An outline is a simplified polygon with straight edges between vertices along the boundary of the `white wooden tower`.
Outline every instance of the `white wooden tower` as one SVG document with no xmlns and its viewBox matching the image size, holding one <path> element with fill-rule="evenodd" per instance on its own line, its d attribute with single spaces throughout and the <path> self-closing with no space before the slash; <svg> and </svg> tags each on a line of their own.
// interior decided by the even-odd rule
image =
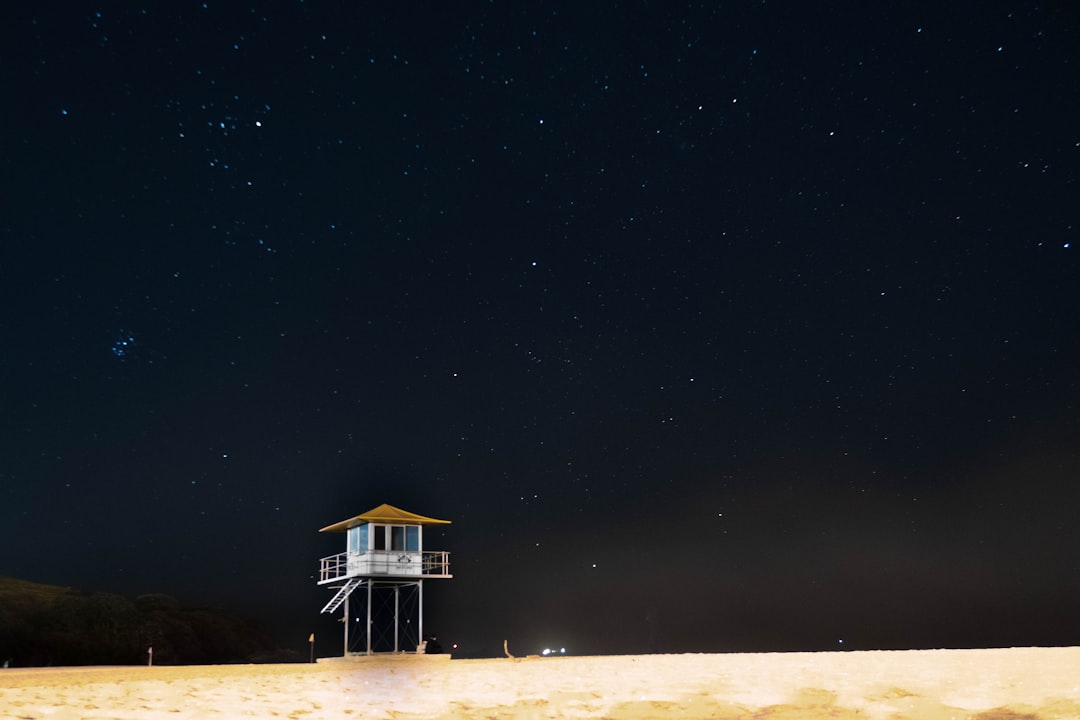
<svg viewBox="0 0 1080 720">
<path fill-rule="evenodd" d="M 322 528 L 319 532 L 345 533 L 346 551 L 321 559 L 319 583 L 337 591 L 321 612 L 332 613 L 344 605 L 343 621 L 345 626 L 344 653 L 350 655 L 350 614 L 349 599 L 355 590 L 363 588 L 364 621 L 360 628 L 364 654 L 370 655 L 377 651 L 401 652 L 418 648 L 423 640 L 423 580 L 435 578 L 450 578 L 448 552 L 424 549 L 424 527 L 451 524 L 447 521 L 422 516 L 385 504 L 367 512 Z"/>
</svg>

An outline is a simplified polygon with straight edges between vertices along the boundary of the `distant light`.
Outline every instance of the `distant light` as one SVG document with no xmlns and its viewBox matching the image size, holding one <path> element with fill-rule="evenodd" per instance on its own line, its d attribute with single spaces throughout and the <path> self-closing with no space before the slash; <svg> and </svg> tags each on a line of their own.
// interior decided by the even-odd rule
<svg viewBox="0 0 1080 720">
<path fill-rule="evenodd" d="M 546 656 L 550 655 L 551 651 L 549 648 L 545 648 L 542 652 L 542 655 Z"/>
<path fill-rule="evenodd" d="M 559 649 L 561 654 L 565 654 L 566 653 L 566 649 L 564 647 Z"/>
</svg>

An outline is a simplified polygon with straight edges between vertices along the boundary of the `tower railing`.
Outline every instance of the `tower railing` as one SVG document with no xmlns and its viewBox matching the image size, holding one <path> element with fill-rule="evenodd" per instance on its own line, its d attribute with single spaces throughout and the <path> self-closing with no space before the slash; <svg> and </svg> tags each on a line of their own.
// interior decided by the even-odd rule
<svg viewBox="0 0 1080 720">
<path fill-rule="evenodd" d="M 343 552 L 320 559 L 319 583 L 321 584 L 348 577 L 348 552 Z M 428 576 L 449 576 L 449 551 L 422 551 L 421 556 L 421 577 Z M 390 556 L 401 555 L 402 551 L 376 551 L 366 553 L 369 557 Z M 376 571 L 374 574 L 383 574 Z M 387 567 L 391 566 L 388 562 Z"/>
<path fill-rule="evenodd" d="M 320 559 L 320 574 L 319 583 L 327 582 L 347 576 L 347 553 L 338 553 L 338 554 L 326 557 Z"/>
<path fill-rule="evenodd" d="M 422 553 L 422 575 L 449 575 L 449 551 L 426 551 Z"/>
</svg>

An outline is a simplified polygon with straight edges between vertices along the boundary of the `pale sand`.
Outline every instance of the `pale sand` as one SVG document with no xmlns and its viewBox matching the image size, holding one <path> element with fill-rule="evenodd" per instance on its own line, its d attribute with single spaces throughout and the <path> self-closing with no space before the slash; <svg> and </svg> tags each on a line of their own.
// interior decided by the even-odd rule
<svg viewBox="0 0 1080 720">
<path fill-rule="evenodd" d="M 610 718 L 621 720 L 652 718 L 886 719 L 1073 720 L 1080 718 L 1080 647 L 1067 648 L 707 655 L 703 654 L 472 660 L 453 660 L 407 656 L 366 658 L 350 662 L 323 662 L 313 665 L 235 665 L 231 666 L 13 669 L 0 670 L 0 718 L 71 719 L 132 718 L 143 720 L 186 718 L 419 718 Z"/>
</svg>

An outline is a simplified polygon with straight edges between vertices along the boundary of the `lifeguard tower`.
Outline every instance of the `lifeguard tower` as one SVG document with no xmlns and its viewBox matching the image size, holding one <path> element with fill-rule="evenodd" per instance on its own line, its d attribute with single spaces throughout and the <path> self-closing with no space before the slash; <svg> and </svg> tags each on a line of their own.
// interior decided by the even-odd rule
<svg viewBox="0 0 1080 720">
<path fill-rule="evenodd" d="M 322 528 L 319 532 L 346 533 L 347 551 L 320 559 L 319 585 L 326 585 L 337 591 L 320 613 L 332 613 L 344 604 L 344 654 L 350 655 L 350 617 L 349 598 L 357 588 L 363 588 L 365 622 L 361 627 L 361 643 L 364 654 L 419 648 L 423 639 L 423 580 L 437 578 L 450 578 L 448 552 L 424 550 L 423 531 L 425 527 L 451 524 L 447 521 L 423 516 L 384 504 L 367 512 Z"/>
</svg>

